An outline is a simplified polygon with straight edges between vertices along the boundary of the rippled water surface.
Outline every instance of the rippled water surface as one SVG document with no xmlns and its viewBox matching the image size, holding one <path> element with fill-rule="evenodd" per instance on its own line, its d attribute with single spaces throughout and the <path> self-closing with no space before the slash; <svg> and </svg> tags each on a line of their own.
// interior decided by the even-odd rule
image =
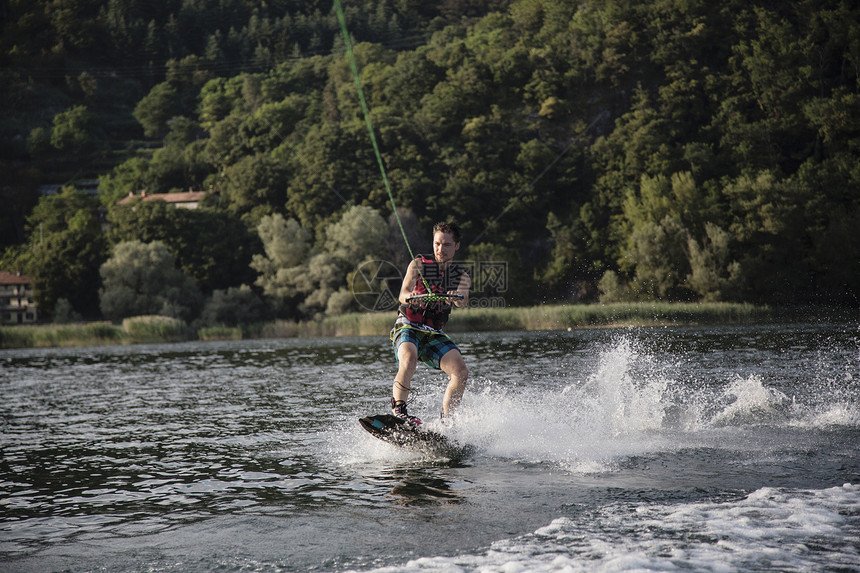
<svg viewBox="0 0 860 573">
<path fill-rule="evenodd" d="M 400 451 L 376 440 L 359 428 L 357 417 L 385 411 L 395 367 L 387 337 L 253 341 L 67 349 L 0 351 L 0 571 L 298 571 L 302 570 L 473 571 L 713 570 L 718 571 L 860 571 L 860 330 L 857 323 L 708 328 L 654 328 L 561 332 L 468 333 L 455 335 L 473 375 L 455 423 L 437 429 L 476 448 L 471 458 L 453 460 Z M 436 426 L 445 379 L 420 366 L 410 411 Z"/>
</svg>

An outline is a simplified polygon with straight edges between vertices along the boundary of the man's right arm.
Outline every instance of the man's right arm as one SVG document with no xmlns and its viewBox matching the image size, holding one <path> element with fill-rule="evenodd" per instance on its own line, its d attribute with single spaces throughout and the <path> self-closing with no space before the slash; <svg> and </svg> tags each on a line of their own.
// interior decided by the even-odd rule
<svg viewBox="0 0 860 573">
<path fill-rule="evenodd" d="M 411 261 L 408 267 L 402 283 L 399 298 L 400 303 L 408 305 L 407 298 L 413 295 L 414 289 L 419 276 L 416 260 Z"/>
</svg>

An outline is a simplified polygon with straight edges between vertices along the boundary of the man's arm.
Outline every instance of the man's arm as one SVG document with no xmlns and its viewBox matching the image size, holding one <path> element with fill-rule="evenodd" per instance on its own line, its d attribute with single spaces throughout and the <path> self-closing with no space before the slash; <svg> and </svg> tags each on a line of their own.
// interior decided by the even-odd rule
<svg viewBox="0 0 860 573">
<path fill-rule="evenodd" d="M 419 277 L 419 273 L 417 267 L 417 258 L 416 260 L 411 261 L 408 267 L 402 283 L 399 298 L 400 303 L 408 305 L 407 298 L 413 295 L 415 286 Z"/>
<path fill-rule="evenodd" d="M 454 291 L 449 291 L 449 294 L 459 294 L 464 297 L 461 299 L 455 299 L 452 301 L 454 306 L 461 308 L 468 306 L 469 296 L 469 292 L 471 284 L 471 279 L 467 273 L 463 272 L 459 280 L 458 288 Z"/>
</svg>

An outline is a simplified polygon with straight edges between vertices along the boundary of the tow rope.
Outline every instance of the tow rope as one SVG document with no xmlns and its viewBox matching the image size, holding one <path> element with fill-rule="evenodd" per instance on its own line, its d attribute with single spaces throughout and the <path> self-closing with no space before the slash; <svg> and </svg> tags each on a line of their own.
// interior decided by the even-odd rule
<svg viewBox="0 0 860 573">
<path fill-rule="evenodd" d="M 400 217 L 398 213 L 394 197 L 389 182 L 376 138 L 360 79 L 342 5 L 340 0 L 334 0 L 335 7 L 343 38 L 347 57 L 349 62 L 363 115 L 381 175 L 384 186 L 389 198 L 393 212 L 403 239 L 410 256 L 410 260 L 415 260 L 415 256 L 409 243 Z M 416 266 L 420 277 L 428 293 L 432 292 L 429 284 L 420 269 Z"/>
</svg>

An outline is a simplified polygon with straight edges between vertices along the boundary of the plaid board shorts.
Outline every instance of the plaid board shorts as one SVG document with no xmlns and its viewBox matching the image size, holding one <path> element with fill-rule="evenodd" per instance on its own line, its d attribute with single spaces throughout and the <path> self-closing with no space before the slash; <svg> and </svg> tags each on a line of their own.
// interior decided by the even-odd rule
<svg viewBox="0 0 860 573">
<path fill-rule="evenodd" d="M 391 329 L 390 336 L 396 357 L 399 345 L 404 342 L 412 342 L 418 350 L 418 359 L 430 368 L 439 369 L 442 357 L 451 350 L 459 350 L 455 343 L 443 332 L 423 330 L 412 327 L 407 324 L 398 323 Z"/>
</svg>

